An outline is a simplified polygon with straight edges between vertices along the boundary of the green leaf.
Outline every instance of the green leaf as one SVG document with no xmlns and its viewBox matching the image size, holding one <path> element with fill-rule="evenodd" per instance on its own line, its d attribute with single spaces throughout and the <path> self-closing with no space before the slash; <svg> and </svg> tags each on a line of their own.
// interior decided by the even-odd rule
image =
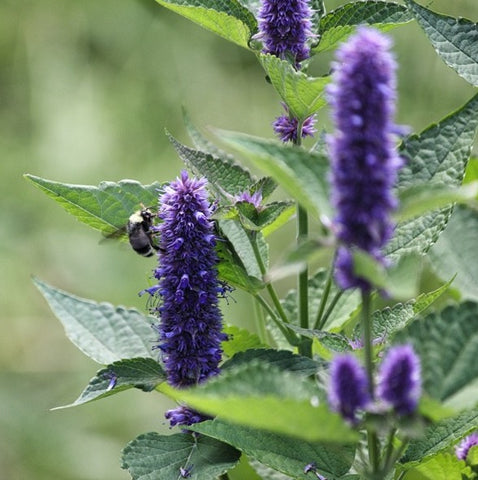
<svg viewBox="0 0 478 480">
<path fill-rule="evenodd" d="M 413 18 L 405 6 L 393 2 L 377 1 L 358 1 L 353 3 L 349 3 L 342 6 L 322 17 L 319 27 L 320 41 L 318 45 L 312 49 L 314 53 L 330 50 L 335 48 L 339 42 L 345 41 L 348 36 L 352 33 L 358 25 L 371 25 L 383 31 L 387 31 L 396 26 L 409 22 Z"/>
<path fill-rule="evenodd" d="M 397 333 L 394 339 L 394 343 L 400 343 L 411 342 L 420 358 L 422 366 L 422 378 L 424 390 L 433 398 L 443 401 L 447 400 L 447 405 L 454 407 L 453 397 L 458 394 L 471 383 L 478 379 L 478 363 L 476 359 L 478 355 L 478 304 L 473 302 L 466 302 L 461 304 L 449 306 L 440 313 L 431 313 L 422 320 L 418 320 L 410 324 L 402 331 Z M 477 402 L 477 396 L 467 398 L 467 405 L 460 404 L 460 407 L 473 407 Z"/>
<path fill-rule="evenodd" d="M 159 384 L 166 380 L 166 375 L 163 369 L 159 363 L 151 358 L 135 358 L 118 361 L 99 371 L 90 381 L 88 385 L 76 400 L 71 404 L 55 408 L 54 410 L 77 406 L 110 396 L 132 388 L 137 388 L 149 393 Z"/>
<path fill-rule="evenodd" d="M 280 472 L 276 470 L 270 468 L 256 460 L 252 459 L 248 461 L 250 465 L 259 476 L 263 480 L 291 480 L 291 477 Z"/>
<path fill-rule="evenodd" d="M 249 190 L 250 187 L 254 180 L 250 173 L 232 160 L 230 156 L 218 157 L 202 151 L 192 149 L 180 143 L 169 134 L 168 137 L 180 157 L 184 162 L 195 174 L 206 177 L 215 191 L 225 198 L 231 201 L 233 196 Z"/>
<path fill-rule="evenodd" d="M 309 358 L 294 354 L 291 351 L 260 348 L 258 349 L 252 349 L 238 353 L 223 364 L 223 369 L 231 368 L 235 368 L 253 361 L 257 361 L 262 365 L 269 365 L 281 371 L 291 372 L 301 376 L 308 377 L 316 374 L 319 366 L 316 362 Z"/>
<path fill-rule="evenodd" d="M 67 336 L 83 353 L 98 363 L 107 365 L 120 360 L 141 357 L 155 358 L 151 347 L 154 336 L 151 326 L 153 319 L 145 316 L 135 309 L 127 309 L 121 306 L 115 307 L 108 303 L 98 303 L 69 294 L 63 290 L 57 289 L 37 279 L 33 279 L 35 284 L 45 298 L 53 312 L 63 325 Z"/>
<path fill-rule="evenodd" d="M 232 425 L 217 419 L 192 425 L 191 430 L 210 436 L 228 443 L 242 451 L 248 456 L 295 479 L 310 480 L 310 475 L 305 474 L 303 470 L 308 463 L 315 462 L 320 473 L 334 479 L 343 476 L 349 469 L 354 459 L 354 447 L 343 445 L 337 448 L 326 443 L 308 442 L 299 439 L 254 429 L 246 426 Z M 318 430 L 322 429 L 321 423 L 313 425 Z"/>
<path fill-rule="evenodd" d="M 316 78 L 310 77 L 301 72 L 295 70 L 290 63 L 275 56 L 260 54 L 259 58 L 272 84 L 283 100 L 287 105 L 292 115 L 301 121 L 305 120 L 309 116 L 313 114 L 326 105 L 325 92 L 326 85 L 330 82 L 330 77 L 322 77 Z"/>
<path fill-rule="evenodd" d="M 327 405 L 318 403 L 317 392 L 306 379 L 291 372 L 283 371 L 270 365 L 253 362 L 221 372 L 220 376 L 213 379 L 203 386 L 184 390 L 176 390 L 165 384 L 161 384 L 157 389 L 176 400 L 186 403 L 201 412 L 241 425 L 262 429 L 311 441 L 325 441 L 331 443 L 353 443 L 357 438 L 357 434 L 336 414 L 331 412 Z"/>
<path fill-rule="evenodd" d="M 404 456 L 400 461 L 404 463 L 416 461 L 420 461 L 429 456 L 448 448 L 474 429 L 478 427 L 478 409 L 466 411 L 455 417 L 446 419 L 427 428 L 424 434 L 424 438 L 412 441 L 406 451 Z"/>
<path fill-rule="evenodd" d="M 250 38 L 257 30 L 257 23 L 254 17 L 250 11 L 242 6 L 239 1 L 235 0 L 155 0 L 161 5 L 175 12 L 220 36 L 245 48 L 249 48 L 249 42 Z"/>
<path fill-rule="evenodd" d="M 476 198 L 478 194 L 478 183 L 477 181 L 458 187 L 450 187 L 444 184 L 434 184 L 414 186 L 404 190 L 400 194 L 399 199 L 400 205 L 396 217 L 400 221 L 404 221 L 418 216 L 433 210 L 444 207 L 453 203 L 476 204 Z"/>
<path fill-rule="evenodd" d="M 420 415 L 429 420 L 435 423 L 454 416 L 455 414 L 455 410 L 445 406 L 436 400 L 434 400 L 429 397 L 423 394 L 419 401 L 418 411 Z"/>
<path fill-rule="evenodd" d="M 478 235 L 478 212 L 462 207 L 455 208 L 447 227 L 429 253 L 433 268 L 440 277 L 444 277 L 456 273 L 456 278 L 454 283 L 454 287 L 458 288 L 463 297 L 465 298 L 478 300 L 478 252 L 476 247 Z"/>
<path fill-rule="evenodd" d="M 412 466 L 403 466 L 407 470 L 402 480 L 449 480 L 454 479 L 461 480 L 462 476 L 461 474 L 466 464 L 462 461 L 458 460 L 456 456 L 445 452 L 436 455 L 426 460 L 420 462 Z"/>
<path fill-rule="evenodd" d="M 170 435 L 161 435 L 153 431 L 139 436 L 125 447 L 122 456 L 122 468 L 128 470 L 133 480 L 159 479 L 164 480 L 178 480 L 185 477 L 181 472 L 181 468 L 190 473 L 187 477 L 192 480 L 211 480 L 225 473 L 236 465 L 240 457 L 240 452 L 228 445 L 206 436 L 194 436 L 181 433 Z"/>
<path fill-rule="evenodd" d="M 26 174 L 25 178 L 30 181 L 37 187 L 51 197 L 69 213 L 76 217 L 80 221 L 101 232 L 105 235 L 113 234 L 126 225 L 131 214 L 140 209 L 142 204 L 148 207 L 157 205 L 159 193 L 164 186 L 156 182 L 150 185 L 143 186 L 138 182 L 131 180 L 123 180 L 117 183 L 111 182 L 101 182 L 98 187 L 86 185 L 74 185 L 57 182 Z M 127 239 L 126 232 L 123 239 Z"/>
<path fill-rule="evenodd" d="M 408 159 L 407 164 L 400 170 L 398 187 L 400 191 L 417 185 L 446 184 L 451 187 L 460 185 L 463 177 L 473 144 L 475 133 L 478 123 L 478 95 L 476 95 L 460 109 L 446 117 L 438 124 L 430 126 L 418 135 L 414 135 L 405 140 L 400 149 L 400 153 Z M 447 207 L 398 224 L 394 236 L 386 248 L 386 253 L 393 260 L 408 252 L 425 254 L 434 243 L 445 228 L 453 208 Z"/>
<path fill-rule="evenodd" d="M 241 221 L 245 228 L 251 230 L 262 231 L 267 229 L 267 233 L 271 233 L 289 220 L 296 210 L 294 202 L 287 201 L 273 202 L 257 209 L 252 203 L 240 201 L 242 202 L 236 202 L 235 207 L 238 211 Z"/>
<path fill-rule="evenodd" d="M 331 207 L 329 203 L 329 188 L 327 176 L 329 167 L 327 158 L 321 155 L 308 152 L 303 149 L 283 144 L 279 142 L 251 136 L 235 132 L 217 131 L 220 138 L 246 155 L 253 163 L 257 167 L 276 180 L 287 193 L 291 197 L 295 199 L 318 218 L 322 213 L 331 217 Z"/>
<path fill-rule="evenodd" d="M 474 86 L 478 86 L 478 24 L 474 23 L 469 20 L 462 18 L 456 18 L 439 14 L 421 6 L 412 0 L 405 0 L 410 10 L 425 33 L 438 54 L 444 62 L 459 74 L 463 78 Z"/>
<path fill-rule="evenodd" d="M 223 330 L 224 333 L 228 335 L 228 340 L 222 342 L 222 350 L 227 357 L 232 357 L 236 354 L 251 349 L 259 349 L 265 347 L 265 346 L 257 335 L 235 325 L 226 325 Z"/>
</svg>

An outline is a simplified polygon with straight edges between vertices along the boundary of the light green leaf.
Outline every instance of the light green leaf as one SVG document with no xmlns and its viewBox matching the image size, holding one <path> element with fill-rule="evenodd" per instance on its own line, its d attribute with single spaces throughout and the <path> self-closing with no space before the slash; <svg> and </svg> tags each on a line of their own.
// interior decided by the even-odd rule
<svg viewBox="0 0 478 480">
<path fill-rule="evenodd" d="M 306 379 L 291 372 L 283 371 L 269 364 L 261 364 L 256 361 L 225 370 L 220 376 L 210 380 L 205 386 L 183 390 L 176 390 L 165 384 L 158 385 L 157 389 L 176 400 L 186 403 L 201 412 L 241 425 L 261 429 L 310 441 L 322 441 L 330 443 L 354 443 L 358 435 L 336 414 L 331 412 L 327 405 L 323 404 L 318 405 L 318 392 Z"/>
<path fill-rule="evenodd" d="M 231 357 L 238 353 L 251 349 L 259 349 L 265 347 L 265 346 L 257 335 L 235 325 L 226 325 L 223 330 L 224 333 L 228 335 L 228 340 L 222 342 L 222 350 L 227 357 Z"/>
<path fill-rule="evenodd" d="M 240 4 L 238 0 L 155 0 L 161 5 L 200 25 L 204 28 L 220 36 L 245 48 L 249 48 L 248 44 L 251 36 L 257 31 L 257 23 L 251 12 Z"/>
<path fill-rule="evenodd" d="M 447 400 L 448 406 L 455 407 L 452 398 L 472 383 L 478 379 L 478 363 L 476 359 L 478 355 L 478 304 L 473 302 L 466 302 L 459 305 L 451 305 L 439 313 L 431 313 L 422 320 L 418 320 L 410 324 L 403 330 L 395 335 L 394 343 L 402 343 L 411 342 L 420 358 L 422 366 L 422 378 L 424 390 L 433 398 L 443 401 Z M 474 407 L 478 401 L 476 397 L 469 397 L 466 405 L 460 404 L 460 407 Z"/>
<path fill-rule="evenodd" d="M 330 77 L 322 77 L 316 78 L 310 77 L 294 69 L 290 63 L 275 56 L 260 54 L 259 58 L 272 84 L 288 107 L 293 116 L 301 121 L 313 114 L 326 105 L 326 100 L 324 95 L 326 86 L 330 81 Z"/>
<path fill-rule="evenodd" d="M 405 6 L 393 2 L 377 1 L 358 1 L 346 4 L 329 13 L 322 18 L 319 25 L 320 43 L 312 49 L 314 53 L 330 50 L 336 47 L 339 42 L 345 41 L 348 36 L 352 33 L 358 25 L 371 25 L 383 31 L 387 31 L 396 26 L 409 22 L 413 18 Z"/>
<path fill-rule="evenodd" d="M 163 369 L 159 363 L 151 358 L 136 358 L 118 361 L 99 371 L 90 381 L 88 385 L 76 400 L 71 404 L 55 408 L 54 410 L 77 406 L 110 396 L 132 388 L 137 388 L 147 392 L 152 391 L 157 385 L 166 380 L 166 375 Z"/>
<path fill-rule="evenodd" d="M 249 190 L 250 186 L 255 180 L 250 173 L 232 160 L 230 156 L 218 157 L 202 151 L 192 149 L 180 143 L 170 135 L 168 135 L 171 142 L 180 157 L 186 165 L 197 175 L 206 177 L 210 183 L 210 186 L 219 194 L 231 202 L 233 196 Z"/>
<path fill-rule="evenodd" d="M 478 95 L 476 95 L 460 109 L 446 117 L 438 124 L 430 126 L 418 135 L 414 135 L 405 140 L 400 149 L 401 154 L 408 159 L 407 164 L 400 170 L 398 187 L 399 191 L 418 185 L 441 184 L 446 184 L 451 187 L 460 185 L 463 177 L 473 144 L 476 128 L 478 124 Z M 393 260 L 408 252 L 426 253 L 435 242 L 446 226 L 451 212 L 451 207 L 447 207 L 399 224 L 396 229 L 394 236 L 386 248 L 386 253 Z"/>
<path fill-rule="evenodd" d="M 194 436 L 181 433 L 170 435 L 161 435 L 154 432 L 141 435 L 131 442 L 124 448 L 122 456 L 122 468 L 128 470 L 133 480 L 150 480 L 154 479 L 169 480 L 178 480 L 182 478 L 188 478 L 192 480 L 210 480 L 223 474 L 234 467 L 240 458 L 240 452 L 230 446 L 207 436 Z M 191 474 L 186 477 L 181 473 L 181 468 Z"/>
<path fill-rule="evenodd" d="M 455 208 L 448 225 L 436 244 L 432 248 L 429 254 L 432 261 L 432 266 L 436 273 L 442 278 L 456 273 L 456 277 L 454 285 L 460 292 L 464 298 L 478 300 L 478 252 L 477 248 L 478 228 L 478 212 L 462 207 Z"/>
<path fill-rule="evenodd" d="M 422 28 L 438 54 L 446 64 L 456 71 L 459 75 L 474 86 L 478 86 L 478 24 L 474 23 L 469 20 L 462 18 L 456 18 L 436 13 L 418 4 L 412 0 L 406 0 L 406 3 L 419 24 Z"/>
<path fill-rule="evenodd" d="M 98 363 L 107 365 L 120 360 L 141 357 L 155 358 L 151 348 L 154 335 L 151 325 L 154 320 L 150 317 L 146 317 L 137 310 L 114 306 L 108 303 L 98 303 L 69 294 L 63 290 L 57 289 L 37 279 L 33 279 L 35 284 L 45 298 L 53 312 L 63 325 L 67 336 L 83 353 Z"/>
<path fill-rule="evenodd" d="M 454 444 L 460 439 L 478 427 L 478 410 L 474 410 L 466 411 L 455 417 L 446 419 L 427 428 L 422 439 L 412 441 L 401 460 L 402 463 L 421 461 L 425 458 L 440 452 Z"/>
<path fill-rule="evenodd" d="M 98 187 L 86 185 L 74 185 L 57 182 L 26 174 L 25 178 L 30 181 L 80 221 L 101 232 L 105 235 L 113 234 L 126 225 L 131 214 L 140 209 L 142 204 L 148 207 L 157 205 L 159 193 L 164 185 L 157 183 L 144 186 L 134 180 L 123 180 L 117 183 L 111 182 L 101 182 Z M 123 239 L 127 239 L 126 232 Z"/>
<path fill-rule="evenodd" d="M 329 167 L 328 160 L 325 156 L 308 152 L 303 149 L 287 145 L 276 141 L 259 138 L 235 132 L 217 131 L 220 138 L 246 155 L 253 163 L 257 167 L 276 180 L 292 198 L 296 199 L 303 207 L 307 209 L 318 218 L 322 213 L 331 217 L 331 207 L 329 201 L 329 186 L 327 176 Z"/>
<path fill-rule="evenodd" d="M 199 432 L 230 444 L 242 451 L 249 457 L 258 461 L 295 479 L 310 480 L 310 475 L 304 474 L 304 467 L 313 460 L 317 465 L 318 471 L 329 478 L 339 478 L 349 470 L 354 458 L 354 447 L 343 445 L 339 447 L 334 447 L 327 443 L 309 442 L 274 433 L 254 429 L 246 426 L 232 425 L 217 419 L 192 425 L 191 430 Z M 313 426 L 319 431 L 322 427 L 321 423 Z"/>
<path fill-rule="evenodd" d="M 410 466 L 404 466 L 406 473 L 402 478 L 405 480 L 449 480 L 454 479 L 461 480 L 462 476 L 461 474 L 465 466 L 465 462 L 458 460 L 456 456 L 449 453 L 443 452 L 423 461 L 418 462 L 416 465 Z"/>
</svg>

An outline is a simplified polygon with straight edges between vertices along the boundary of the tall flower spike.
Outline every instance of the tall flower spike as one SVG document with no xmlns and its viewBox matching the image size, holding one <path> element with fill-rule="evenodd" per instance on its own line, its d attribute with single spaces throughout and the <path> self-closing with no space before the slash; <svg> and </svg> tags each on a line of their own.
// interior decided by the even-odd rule
<svg viewBox="0 0 478 480">
<path fill-rule="evenodd" d="M 458 459 L 462 460 L 466 460 L 469 450 L 474 446 L 478 446 L 478 433 L 474 432 L 463 439 L 455 448 L 455 453 Z"/>
<path fill-rule="evenodd" d="M 256 37 L 263 40 L 264 44 L 263 53 L 268 53 L 285 60 L 288 56 L 292 57 L 297 68 L 300 62 L 308 58 L 310 54 L 310 48 L 307 43 L 309 39 L 313 37 L 311 20 L 312 12 L 307 0 L 263 0 L 262 5 L 259 11 L 258 19 L 259 33 Z"/>
<path fill-rule="evenodd" d="M 396 181 L 398 171 L 403 163 L 395 148 L 395 135 L 397 128 L 393 120 L 396 100 L 395 81 L 396 62 L 390 52 L 391 42 L 386 36 L 371 28 L 360 27 L 357 33 L 337 50 L 337 61 L 333 65 L 333 81 L 328 90 L 335 130 L 335 134 L 329 138 L 332 169 L 331 179 L 332 189 L 332 200 L 337 212 L 335 220 L 337 235 L 342 244 L 338 251 L 335 267 L 337 282 L 342 289 L 358 287 L 365 291 L 371 289 L 368 282 L 354 275 L 351 248 L 358 247 L 385 264 L 381 250 L 392 236 L 394 227 L 389 214 L 398 206 L 392 189 Z"/>
<path fill-rule="evenodd" d="M 378 375 L 377 396 L 386 403 L 392 406 L 397 413 L 401 415 L 407 415 L 412 413 L 416 410 L 421 393 L 421 371 L 419 358 L 416 354 L 411 345 L 402 345 L 393 347 L 389 350 L 380 366 Z"/>
<path fill-rule="evenodd" d="M 218 296 L 224 291 L 218 282 L 216 267 L 218 261 L 215 250 L 215 239 L 211 218 L 211 209 L 207 198 L 206 179 L 189 178 L 187 172 L 183 171 L 180 177 L 166 187 L 160 201 L 159 216 L 163 221 L 158 229 L 161 235 L 159 255 L 159 266 L 153 275 L 159 280 L 159 285 L 147 290 L 153 295 L 160 295 L 160 304 L 156 308 L 161 319 L 157 329 L 159 333 L 159 345 L 169 383 L 176 387 L 185 387 L 200 383 L 219 372 L 218 365 L 221 359 L 221 342 L 227 338 L 221 331 L 222 319 L 218 304 Z M 166 414 L 173 424 L 192 424 L 201 416 L 183 406 Z"/>
<path fill-rule="evenodd" d="M 353 355 L 339 355 L 334 358 L 330 367 L 330 384 L 328 394 L 329 403 L 332 409 L 338 412 L 346 419 L 353 423 L 356 422 L 356 411 L 363 408 L 370 402 L 369 386 L 366 372 Z"/>
</svg>

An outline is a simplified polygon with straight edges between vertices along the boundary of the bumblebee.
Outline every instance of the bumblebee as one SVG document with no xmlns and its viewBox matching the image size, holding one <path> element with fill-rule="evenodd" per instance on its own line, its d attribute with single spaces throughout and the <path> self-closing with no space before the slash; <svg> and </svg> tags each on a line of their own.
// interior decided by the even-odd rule
<svg viewBox="0 0 478 480">
<path fill-rule="evenodd" d="M 153 215 L 149 209 L 143 207 L 142 209 L 137 211 L 130 216 L 127 224 L 126 229 L 131 247 L 139 254 L 148 257 L 152 256 L 159 247 L 155 245 L 152 235 Z"/>
</svg>

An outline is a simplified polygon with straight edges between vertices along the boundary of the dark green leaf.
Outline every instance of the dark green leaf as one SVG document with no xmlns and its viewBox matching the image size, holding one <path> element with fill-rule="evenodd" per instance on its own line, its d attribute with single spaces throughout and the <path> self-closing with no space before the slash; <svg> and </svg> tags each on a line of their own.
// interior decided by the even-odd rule
<svg viewBox="0 0 478 480">
<path fill-rule="evenodd" d="M 283 371 L 269 364 L 261 364 L 256 361 L 224 370 L 219 377 L 212 379 L 204 386 L 185 390 L 176 390 L 163 383 L 157 389 L 178 401 L 184 402 L 202 412 L 242 425 L 262 429 L 311 441 L 322 441 L 332 443 L 353 443 L 357 438 L 357 434 L 336 414 L 331 412 L 327 405 L 323 404 L 318 405 L 318 392 L 306 379 L 291 372 Z"/>
<path fill-rule="evenodd" d="M 432 267 L 442 278 L 456 273 L 456 278 L 454 282 L 454 287 L 458 288 L 464 298 L 474 299 L 478 300 L 478 251 L 477 247 L 478 229 L 478 212 L 462 207 L 455 208 L 448 225 L 436 244 L 432 248 L 429 254 L 432 261 Z"/>
<path fill-rule="evenodd" d="M 108 303 L 98 303 L 69 294 L 63 290 L 57 289 L 37 279 L 33 279 L 35 284 L 45 298 L 53 312 L 64 326 L 67 337 L 84 353 L 98 363 L 107 365 L 120 360 L 141 357 L 157 357 L 152 351 L 152 340 L 154 340 L 154 333 L 151 327 L 153 319 L 145 316 L 136 310 L 122 307 L 115 307 Z"/>
<path fill-rule="evenodd" d="M 254 17 L 250 11 L 242 6 L 238 0 L 155 0 L 161 5 L 181 15 L 220 36 L 245 48 L 249 48 L 248 45 L 251 35 L 255 33 L 257 29 L 257 23 Z"/>
<path fill-rule="evenodd" d="M 420 357 L 422 366 L 422 377 L 424 389 L 431 397 L 442 401 L 447 400 L 448 406 L 473 407 L 478 401 L 476 396 L 467 395 L 461 398 L 459 404 L 453 399 L 472 385 L 478 378 L 478 363 L 476 359 L 478 355 L 478 304 L 473 302 L 466 302 L 459 305 L 450 306 L 439 313 L 432 313 L 423 319 L 411 323 L 402 331 L 397 333 L 394 339 L 394 343 L 411 342 Z"/>
<path fill-rule="evenodd" d="M 224 363 L 223 369 L 237 367 L 257 360 L 262 365 L 270 365 L 282 371 L 286 371 L 307 377 L 315 374 L 319 366 L 316 362 L 306 357 L 294 354 L 290 351 L 269 349 L 261 348 L 257 348 L 238 353 L 229 360 Z"/>
<path fill-rule="evenodd" d="M 304 120 L 309 116 L 313 114 L 326 105 L 326 100 L 324 95 L 326 86 L 330 81 L 330 77 L 321 77 L 317 78 L 309 77 L 303 73 L 296 70 L 290 63 L 275 56 L 261 54 L 259 58 L 272 84 L 288 107 L 293 116 L 300 120 Z"/>
<path fill-rule="evenodd" d="M 271 177 L 261 177 L 256 183 L 251 186 L 250 191 L 252 193 L 259 191 L 262 193 L 262 199 L 264 200 L 268 198 L 276 189 L 278 185 Z"/>
<path fill-rule="evenodd" d="M 444 420 L 427 428 L 422 439 L 412 441 L 409 446 L 404 456 L 400 461 L 404 463 L 416 461 L 420 461 L 429 456 L 448 448 L 474 429 L 478 427 L 478 410 L 466 411 L 455 417 Z"/>
<path fill-rule="evenodd" d="M 214 420 L 196 424 L 190 429 L 226 442 L 241 450 L 247 455 L 270 467 L 296 479 L 310 480 L 310 475 L 304 474 L 304 467 L 311 462 L 315 462 L 320 473 L 331 479 L 339 478 L 349 470 L 354 458 L 354 448 L 350 446 L 335 447 L 326 443 L 308 442 L 298 439 L 254 429 L 249 427 L 229 424 L 219 420 Z M 318 430 L 323 426 L 319 423 L 313 426 Z"/>
<path fill-rule="evenodd" d="M 170 140 L 180 157 L 184 162 L 194 173 L 207 178 L 211 186 L 219 194 L 231 202 L 233 196 L 249 190 L 250 187 L 254 180 L 249 172 L 236 163 L 228 156 L 218 157 L 202 151 L 192 149 L 180 143 L 175 139 L 169 135 Z"/>
<path fill-rule="evenodd" d="M 393 2 L 377 1 L 372 1 L 359 1 L 348 3 L 342 6 L 322 17 L 319 27 L 320 42 L 312 51 L 317 52 L 329 50 L 335 48 L 338 43 L 344 41 L 355 29 L 359 25 L 368 24 L 383 31 L 387 31 L 396 26 L 411 21 L 412 17 L 405 6 Z"/>
<path fill-rule="evenodd" d="M 147 392 L 151 391 L 159 384 L 166 380 L 166 376 L 164 371 L 159 363 L 151 358 L 137 358 L 118 361 L 97 372 L 97 374 L 90 381 L 88 385 L 76 400 L 71 404 L 56 408 L 64 408 L 82 405 L 86 403 L 113 395 L 132 388 L 137 388 Z"/>
<path fill-rule="evenodd" d="M 327 157 L 316 154 L 310 153 L 300 148 L 286 145 L 276 141 L 268 140 L 234 132 L 219 131 L 218 135 L 226 142 L 246 155 L 256 167 L 262 170 L 276 180 L 287 192 L 290 197 L 294 198 L 318 218 L 323 214 L 331 216 L 331 207 L 329 201 L 329 186 L 327 177 L 329 166 Z"/>
<path fill-rule="evenodd" d="M 478 24 L 472 22 L 463 18 L 456 18 L 439 14 L 432 11 L 418 4 L 412 0 L 406 0 L 407 5 L 419 24 L 422 28 L 435 49 L 444 62 L 458 73 L 462 77 L 474 86 L 478 86 Z"/>
<path fill-rule="evenodd" d="M 141 435 L 127 445 L 123 451 L 122 460 L 122 468 L 128 470 L 133 480 L 178 480 L 186 477 L 181 474 L 181 468 L 190 473 L 187 477 L 192 480 L 210 480 L 223 474 L 235 466 L 240 457 L 240 453 L 234 448 L 221 442 L 206 436 L 194 436 L 181 433 L 172 435 L 161 435 L 154 432 Z"/>
<path fill-rule="evenodd" d="M 234 325 L 226 325 L 223 330 L 228 336 L 228 339 L 222 343 L 222 347 L 224 354 L 228 357 L 232 357 L 236 354 L 251 349 L 259 349 L 265 347 L 265 346 L 257 335 Z"/>
<path fill-rule="evenodd" d="M 256 230 L 261 231 L 266 230 L 268 235 L 288 221 L 295 212 L 295 202 L 290 202 L 282 201 L 280 202 L 273 202 L 262 207 L 258 210 L 255 206 L 248 202 L 237 202 L 235 205 L 239 213 L 242 222 L 245 227 L 250 230 Z"/>
<path fill-rule="evenodd" d="M 57 182 L 26 174 L 26 178 L 62 206 L 66 211 L 74 216 L 80 221 L 100 231 L 105 235 L 113 234 L 126 225 L 131 214 L 140 209 L 142 204 L 147 207 L 157 205 L 159 193 L 163 186 L 158 183 L 144 186 L 134 180 L 123 180 L 117 183 L 111 182 L 101 182 L 98 187 L 86 185 L 74 185 Z M 125 233 L 123 238 L 127 238 Z"/>
<path fill-rule="evenodd" d="M 459 186 L 462 181 L 473 143 L 478 120 L 478 95 L 475 95 L 470 101 L 457 111 L 446 117 L 438 124 L 432 125 L 419 134 L 409 137 L 401 146 L 400 153 L 409 160 L 399 173 L 399 191 L 414 186 L 427 184 L 445 184 L 449 186 Z M 388 256 L 395 259 L 408 252 L 413 252 L 421 254 L 426 253 L 444 229 L 451 213 L 451 206 L 399 224 L 391 241 L 386 248 Z"/>
</svg>

